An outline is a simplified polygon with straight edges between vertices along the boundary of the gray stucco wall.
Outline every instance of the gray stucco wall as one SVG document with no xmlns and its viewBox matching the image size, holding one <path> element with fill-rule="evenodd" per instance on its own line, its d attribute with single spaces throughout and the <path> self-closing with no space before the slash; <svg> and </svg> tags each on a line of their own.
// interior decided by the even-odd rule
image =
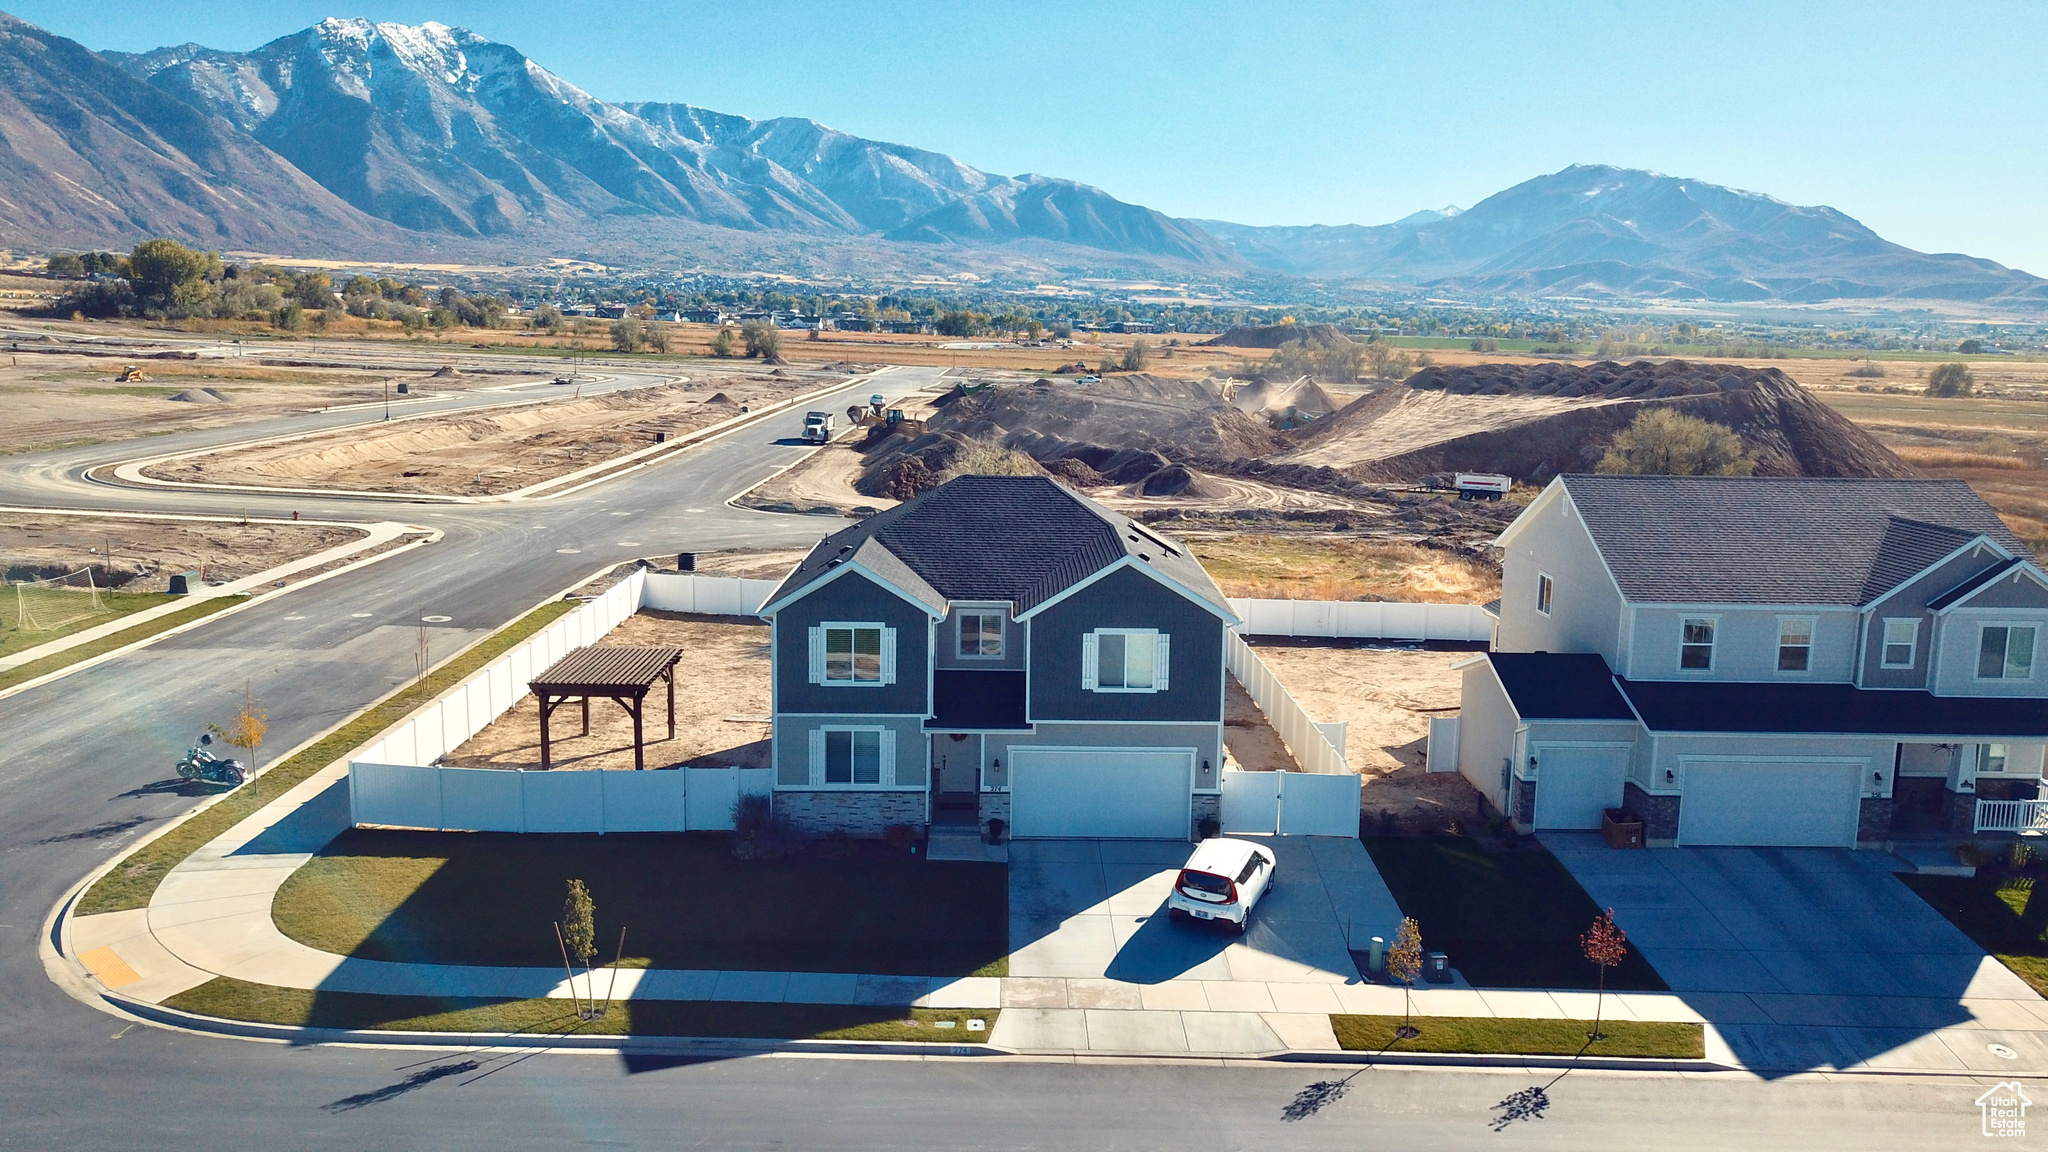
<svg viewBox="0 0 2048 1152">
<path fill-rule="evenodd" d="M 1029 715 L 1032 720 L 1156 720 L 1221 722 L 1223 623 L 1218 617 L 1144 574 L 1123 568 L 1049 608 L 1030 621 L 1031 662 Z M 1167 691 L 1151 693 L 1097 693 L 1081 688 L 1082 635 L 1105 627 L 1158 629 L 1172 637 Z"/>
<path fill-rule="evenodd" d="M 1503 591 L 1497 647 L 1500 651 L 1598 652 L 1618 671 L 1623 600 L 1567 495 L 1559 486 L 1547 505 L 1535 512 L 1502 555 Z M 1540 573 L 1553 578 L 1552 605 L 1548 617 L 1536 611 Z"/>
<path fill-rule="evenodd" d="M 1732 607 L 1671 607 L 1643 604 L 1634 608 L 1630 656 L 1626 660 L 1633 680 L 1781 681 L 1790 683 L 1847 682 L 1853 678 L 1860 617 L 1854 609 L 1823 610 Z M 1814 618 L 1813 643 L 1807 672 L 1778 672 L 1777 665 L 1780 619 L 1786 617 Z M 1717 620 L 1712 668 L 1709 672 L 1681 671 L 1679 665 L 1683 619 L 1708 616 Z"/>
<path fill-rule="evenodd" d="M 1513 755 L 1514 738 L 1518 720 L 1510 701 L 1489 664 L 1483 660 L 1464 668 L 1458 727 L 1458 772 L 1498 811 L 1509 811 L 1509 801 L 1503 790 L 1503 769 Z"/>
<path fill-rule="evenodd" d="M 778 713 L 867 713 L 924 715 L 929 713 L 929 618 L 921 609 L 853 570 L 783 608 L 775 617 L 775 708 Z M 877 622 L 897 629 L 897 682 L 890 685 L 814 685 L 809 682 L 809 627 L 826 621 Z"/>
</svg>

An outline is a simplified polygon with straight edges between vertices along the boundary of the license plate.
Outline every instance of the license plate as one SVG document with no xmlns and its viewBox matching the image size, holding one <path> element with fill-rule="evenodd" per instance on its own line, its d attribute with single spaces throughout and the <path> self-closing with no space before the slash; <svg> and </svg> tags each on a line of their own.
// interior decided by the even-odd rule
<svg viewBox="0 0 2048 1152">
<path fill-rule="evenodd" d="M 1212 913 L 1204 911 L 1196 910 L 1193 913 L 1194 916 L 1201 919 L 1213 919 Z"/>
</svg>

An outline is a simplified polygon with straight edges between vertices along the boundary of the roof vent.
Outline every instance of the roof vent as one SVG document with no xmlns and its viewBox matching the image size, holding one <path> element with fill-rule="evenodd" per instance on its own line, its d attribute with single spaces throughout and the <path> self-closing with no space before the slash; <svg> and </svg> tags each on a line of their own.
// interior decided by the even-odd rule
<svg viewBox="0 0 2048 1152">
<path fill-rule="evenodd" d="M 1137 555 L 1140 560 L 1150 562 L 1150 557 L 1147 553 L 1139 552 Z"/>
</svg>

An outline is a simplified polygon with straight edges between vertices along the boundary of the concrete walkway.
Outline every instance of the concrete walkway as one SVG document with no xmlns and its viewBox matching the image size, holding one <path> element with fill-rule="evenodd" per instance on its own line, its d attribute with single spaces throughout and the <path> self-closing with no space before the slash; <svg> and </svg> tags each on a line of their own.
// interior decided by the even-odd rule
<svg viewBox="0 0 2048 1152">
<path fill-rule="evenodd" d="M 419 527 L 392 522 L 366 524 L 329 521 L 268 521 L 260 523 L 293 523 L 367 529 L 368 535 L 219 586 L 201 585 L 185 597 L 126 615 L 34 647 L 0 658 L 0 671 L 16 667 L 92 642 L 136 626 L 188 608 L 193 603 L 216 598 L 262 592 L 280 580 L 381 546 L 407 533 L 428 531 Z"/>
</svg>

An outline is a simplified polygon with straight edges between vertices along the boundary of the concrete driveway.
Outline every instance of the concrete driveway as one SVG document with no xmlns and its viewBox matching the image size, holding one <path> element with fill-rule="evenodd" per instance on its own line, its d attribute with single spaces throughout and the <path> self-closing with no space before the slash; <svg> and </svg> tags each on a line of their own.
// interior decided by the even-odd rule
<svg viewBox="0 0 2048 1152">
<path fill-rule="evenodd" d="M 1617 924 L 1682 999 L 1714 1025 L 1743 1064 L 1760 1069 L 1876 1067 L 2010 1070 L 1987 1046 L 1999 1043 L 2018 1051 L 2027 1068 L 2048 1067 L 2048 1003 L 1892 875 L 1897 860 L 1885 853 L 1824 849 L 1715 848 L 1613 851 L 1588 834 L 1544 834 L 1543 841 L 1601 907 L 1613 907 Z"/>
</svg>

